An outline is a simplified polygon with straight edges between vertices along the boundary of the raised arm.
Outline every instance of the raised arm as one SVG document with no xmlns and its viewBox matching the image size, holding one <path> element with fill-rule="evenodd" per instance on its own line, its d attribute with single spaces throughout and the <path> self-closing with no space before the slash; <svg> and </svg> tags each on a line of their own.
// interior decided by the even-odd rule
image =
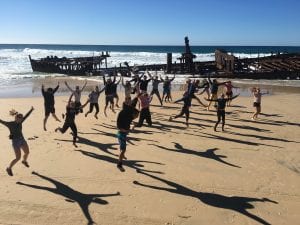
<svg viewBox="0 0 300 225">
<path fill-rule="evenodd" d="M 70 87 L 66 81 L 65 80 L 65 84 L 68 89 L 72 92 L 74 92 L 74 90 Z"/>
<path fill-rule="evenodd" d="M 6 126 L 7 126 L 9 122 L 5 121 L 4 121 L 0 119 L 0 123 Z"/>
<path fill-rule="evenodd" d="M 104 91 L 105 91 L 105 86 L 99 91 L 99 95 L 100 94 Z"/>
<path fill-rule="evenodd" d="M 71 100 L 73 96 L 73 93 L 72 93 L 69 98 L 68 101 L 68 106 L 70 107 Z"/>
<path fill-rule="evenodd" d="M 175 79 L 175 72 L 172 79 L 170 79 L 170 83 L 171 82 Z"/>
<path fill-rule="evenodd" d="M 160 74 L 160 79 L 163 83 L 165 81 L 161 76 Z"/>
<path fill-rule="evenodd" d="M 210 85 L 213 83 L 210 78 L 210 76 L 208 76 L 208 81 Z"/>
<path fill-rule="evenodd" d="M 85 88 L 87 84 L 87 80 L 85 80 L 85 83 L 82 88 L 81 91 L 82 92 Z"/>
<path fill-rule="evenodd" d="M 151 81 L 153 78 L 153 77 L 149 71 L 147 69 L 147 73 L 150 78 Z"/>
<path fill-rule="evenodd" d="M 118 85 L 120 82 L 122 78 L 122 76 L 119 77 L 121 78 L 117 81 L 116 85 Z"/>
<path fill-rule="evenodd" d="M 22 123 L 25 121 L 32 112 L 34 109 L 33 105 L 30 110 L 26 113 L 21 122 Z"/>
<path fill-rule="evenodd" d="M 103 76 L 103 82 L 105 86 L 107 84 L 106 81 L 104 73 Z"/>
<path fill-rule="evenodd" d="M 53 94 L 58 90 L 59 86 L 59 81 L 56 87 L 53 91 Z"/>
<path fill-rule="evenodd" d="M 41 89 L 42 94 L 44 95 L 45 94 L 44 85 L 45 84 L 42 84 Z"/>
</svg>

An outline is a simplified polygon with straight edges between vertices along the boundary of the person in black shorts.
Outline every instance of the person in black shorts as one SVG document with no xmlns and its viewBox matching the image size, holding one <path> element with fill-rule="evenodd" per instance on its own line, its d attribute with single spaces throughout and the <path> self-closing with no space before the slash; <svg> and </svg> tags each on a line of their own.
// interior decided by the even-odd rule
<svg viewBox="0 0 300 225">
<path fill-rule="evenodd" d="M 47 130 L 46 128 L 46 124 L 50 114 L 51 113 L 55 120 L 59 122 L 61 122 L 58 118 L 55 113 L 55 109 L 54 104 L 55 104 L 54 95 L 56 91 L 57 91 L 59 87 L 59 82 L 55 89 L 49 88 L 45 91 L 43 83 L 41 88 L 42 94 L 44 98 L 44 99 L 45 117 L 43 123 L 43 127 L 45 132 Z"/>
<path fill-rule="evenodd" d="M 11 110 L 10 113 L 11 116 L 15 116 L 15 120 L 10 122 L 4 121 L 0 119 L 0 123 L 4 125 L 9 129 L 10 133 L 9 137 L 12 141 L 12 145 L 15 153 L 15 159 L 11 161 L 10 165 L 6 168 L 6 172 L 7 172 L 9 176 L 13 176 L 12 167 L 20 160 L 21 156 L 21 151 L 22 149 L 24 153 L 22 162 L 26 167 L 30 167 L 29 166 L 27 159 L 29 154 L 29 147 L 23 135 L 22 130 L 22 126 L 23 122 L 27 119 L 34 109 L 32 106 L 28 113 L 24 116 L 20 113 L 16 112 L 15 110 Z"/>
<path fill-rule="evenodd" d="M 130 125 L 133 120 L 138 117 L 139 113 L 139 111 L 133 106 L 132 105 L 130 98 L 126 98 L 122 109 L 119 113 L 117 119 L 117 125 L 118 131 L 117 136 L 120 147 L 120 153 L 118 162 L 117 166 L 121 171 L 125 171 L 123 167 L 122 166 L 123 159 L 126 159 L 125 155 L 126 149 L 126 142 L 127 136 L 130 130 Z"/>
<path fill-rule="evenodd" d="M 68 103 L 66 107 L 65 121 L 63 127 L 61 128 L 59 127 L 55 129 L 55 132 L 60 131 L 61 133 L 65 133 L 68 129 L 69 127 L 72 131 L 73 139 L 73 144 L 76 148 L 77 147 L 76 143 L 77 135 L 77 127 L 75 123 L 75 117 L 77 114 L 77 109 L 82 109 L 87 105 L 89 101 L 88 101 L 83 105 L 82 105 L 78 108 L 76 108 L 75 102 L 71 101 L 73 94 L 71 94 L 71 96 L 69 98 Z"/>
<path fill-rule="evenodd" d="M 209 101 L 213 101 L 217 103 L 217 121 L 214 127 L 214 131 L 218 131 L 216 129 L 218 125 L 222 118 L 222 131 L 224 131 L 225 119 L 225 112 L 226 102 L 230 101 L 239 96 L 237 95 L 231 98 L 225 98 L 225 95 L 223 94 L 221 94 L 220 98 L 217 98 L 216 100 L 208 99 L 205 100 Z"/>
</svg>

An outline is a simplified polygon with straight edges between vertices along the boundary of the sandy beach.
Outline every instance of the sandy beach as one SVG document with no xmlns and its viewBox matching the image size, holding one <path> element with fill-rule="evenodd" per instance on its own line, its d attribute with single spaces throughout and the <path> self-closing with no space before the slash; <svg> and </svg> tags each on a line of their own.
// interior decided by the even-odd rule
<svg viewBox="0 0 300 225">
<path fill-rule="evenodd" d="M 77 149 L 72 144 L 72 137 L 69 130 L 64 134 L 54 132 L 55 127 L 63 125 L 50 117 L 47 124 L 48 131 L 43 131 L 44 106 L 42 96 L 27 98 L 1 98 L 0 119 L 8 121 L 13 119 L 8 113 L 11 107 L 25 114 L 32 105 L 35 109 L 30 117 L 23 123 L 23 132 L 30 147 L 29 168 L 24 167 L 20 162 L 14 167 L 14 177 L 9 177 L 4 170 L 14 157 L 14 151 L 8 138 L 9 132 L 5 126 L 0 126 L 1 147 L 0 168 L 0 224 L 45 225 L 59 224 L 64 225 L 86 224 L 92 220 L 97 224 L 110 225 L 189 225 L 210 224 L 221 225 L 272 224 L 285 225 L 300 224 L 300 157 L 299 153 L 300 133 L 300 120 L 299 93 L 285 93 L 266 95 L 262 98 L 262 114 L 256 122 L 250 119 L 253 111 L 252 97 L 241 96 L 233 101 L 233 106 L 227 108 L 225 132 L 219 127 L 216 133 L 213 129 L 216 119 L 216 111 L 207 111 L 194 102 L 191 111 L 190 127 L 186 130 L 183 117 L 171 122 L 168 116 L 177 114 L 181 108 L 181 104 L 168 103 L 161 108 L 155 96 L 151 107 L 153 127 L 144 126 L 135 130 L 128 136 L 127 159 L 124 163 L 125 172 L 120 172 L 116 166 L 119 150 L 116 135 L 116 115 L 109 110 L 106 118 L 103 113 L 104 95 L 100 96 L 100 115 L 97 121 L 91 113 L 86 119 L 83 113 L 76 117 L 79 138 Z M 59 118 L 64 111 L 69 96 L 56 96 L 56 111 Z M 179 98 L 182 93 L 176 90 L 173 99 Z M 82 98 L 83 103 L 87 98 L 86 93 Z M 120 92 L 120 101 L 124 98 Z"/>
</svg>

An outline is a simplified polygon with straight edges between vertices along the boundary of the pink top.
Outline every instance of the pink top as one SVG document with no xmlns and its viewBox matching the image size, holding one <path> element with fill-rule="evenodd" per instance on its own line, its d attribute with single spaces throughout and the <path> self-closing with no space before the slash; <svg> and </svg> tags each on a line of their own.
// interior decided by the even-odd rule
<svg viewBox="0 0 300 225">
<path fill-rule="evenodd" d="M 144 108 L 148 108 L 150 105 L 150 103 L 152 99 L 150 96 L 141 95 L 140 97 L 139 95 L 139 98 L 142 110 Z"/>
<path fill-rule="evenodd" d="M 226 83 L 224 84 L 226 88 L 227 93 L 228 92 L 231 92 L 233 87 L 234 86 L 230 83 Z"/>
</svg>

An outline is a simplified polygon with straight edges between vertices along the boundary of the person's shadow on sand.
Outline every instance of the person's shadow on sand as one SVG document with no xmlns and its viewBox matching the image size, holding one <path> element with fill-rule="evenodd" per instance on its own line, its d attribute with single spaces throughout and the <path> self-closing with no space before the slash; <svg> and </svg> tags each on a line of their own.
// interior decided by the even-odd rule
<svg viewBox="0 0 300 225">
<path fill-rule="evenodd" d="M 145 172 L 154 173 L 163 174 L 163 172 L 151 170 L 144 169 L 144 167 L 143 163 L 153 164 L 158 165 L 165 165 L 163 164 L 158 162 L 139 160 L 130 160 L 126 159 L 128 160 L 123 161 L 123 165 L 133 169 L 139 170 Z M 100 155 L 95 153 L 82 150 L 74 150 L 80 152 L 84 155 L 90 157 L 100 160 L 106 161 L 111 163 L 115 165 L 119 162 L 118 159 L 110 157 L 111 156 Z M 126 170 L 122 171 L 123 172 Z"/>
<path fill-rule="evenodd" d="M 160 181 L 170 186 L 170 188 L 155 186 L 151 185 L 143 184 L 137 181 L 133 181 L 134 184 L 141 186 L 158 190 L 168 191 L 169 192 L 199 199 L 201 201 L 206 204 L 214 207 L 232 210 L 240 213 L 262 224 L 269 225 L 270 223 L 259 217 L 255 215 L 248 212 L 247 209 L 251 209 L 255 207 L 250 202 L 269 202 L 273 203 L 278 204 L 278 203 L 267 198 L 254 198 L 248 197 L 232 196 L 230 197 L 214 193 L 200 192 L 195 191 L 189 188 L 171 181 L 166 180 L 162 178 L 140 171 L 136 171 L 142 174 L 148 176 L 152 178 Z"/>
<path fill-rule="evenodd" d="M 84 194 L 75 190 L 68 186 L 58 181 L 48 177 L 41 175 L 40 174 L 36 172 L 32 172 L 32 174 L 37 176 L 54 184 L 55 188 L 28 184 L 21 182 L 17 182 L 17 184 L 37 189 L 44 190 L 51 192 L 58 195 L 61 195 L 66 198 L 66 201 L 74 203 L 78 203 L 87 220 L 88 220 L 88 225 L 94 224 L 94 221 L 92 219 L 88 208 L 91 203 L 104 204 L 108 204 L 108 202 L 104 200 L 100 199 L 100 197 L 101 197 L 117 196 L 121 194 L 118 192 L 114 194 Z"/>
<path fill-rule="evenodd" d="M 214 152 L 218 150 L 218 148 L 215 148 L 209 149 L 204 152 L 200 152 L 193 150 L 184 148 L 182 145 L 176 142 L 171 142 L 175 144 L 174 145 L 175 149 L 171 148 L 166 148 L 166 147 L 154 144 L 149 144 L 168 151 L 178 152 L 176 153 L 179 153 L 190 154 L 202 157 L 211 159 L 227 165 L 230 166 L 238 168 L 242 168 L 241 167 L 230 163 L 223 160 L 222 158 L 227 158 L 227 156 L 214 154 L 216 153 Z"/>
</svg>

